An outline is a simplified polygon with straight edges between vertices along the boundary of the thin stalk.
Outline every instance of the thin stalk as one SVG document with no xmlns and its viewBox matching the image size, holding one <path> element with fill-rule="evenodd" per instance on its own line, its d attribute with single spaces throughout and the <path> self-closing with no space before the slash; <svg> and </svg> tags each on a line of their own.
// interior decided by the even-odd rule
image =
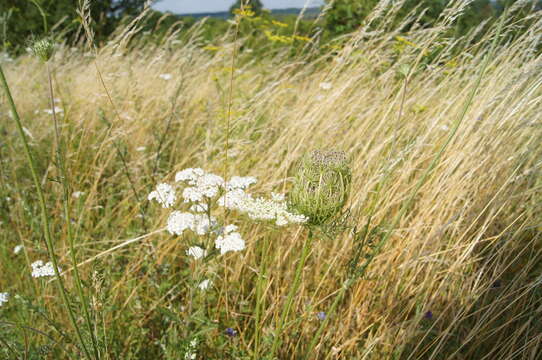
<svg viewBox="0 0 542 360">
<path fill-rule="evenodd" d="M 55 107 L 54 98 L 54 91 L 50 66 L 48 61 L 46 65 L 49 87 L 50 102 L 51 106 L 55 132 L 56 152 L 56 159 L 58 168 L 60 171 L 60 179 L 63 189 L 64 216 L 66 223 L 68 240 L 70 251 L 70 255 L 74 269 L 74 277 L 79 298 L 82 305 L 83 314 L 87 325 L 91 340 L 95 359 L 99 359 L 98 343 L 93 330 L 92 322 L 89 314 L 87 298 L 84 293 L 77 265 L 77 260 L 71 223 L 70 192 L 70 186 L 64 161 L 62 145 L 61 139 Z"/>
<path fill-rule="evenodd" d="M 227 201 L 227 192 L 228 170 L 228 156 L 229 140 L 230 128 L 231 112 L 233 101 L 233 95 L 235 66 L 237 54 L 237 43 L 239 31 L 239 24 L 241 20 L 239 17 L 236 22 L 235 29 L 233 47 L 233 51 L 231 61 L 231 66 L 230 81 L 228 103 L 226 118 L 225 150 L 224 155 L 224 178 L 226 191 L 224 194 L 224 203 L 228 202 Z M 226 314 L 230 315 L 229 314 L 229 305 L 227 293 L 225 297 Z M 227 222 L 229 212 L 227 210 L 224 215 L 224 224 L 228 223 Z M 225 272 L 225 283 L 228 283 L 227 278 L 229 273 Z M 241 2 L 241 9 L 243 9 L 243 2 Z"/>
<path fill-rule="evenodd" d="M 273 359 L 274 355 L 281 343 L 280 338 L 287 318 L 289 314 L 290 309 L 292 305 L 294 296 L 299 288 L 302 273 L 305 263 L 306 259 L 310 251 L 313 239 L 313 233 L 312 229 L 309 229 L 309 234 L 305 240 L 300 259 L 297 266 L 293 284 L 289 292 L 285 306 L 283 308 L 278 328 L 277 328 L 272 346 L 270 357 Z"/>
<path fill-rule="evenodd" d="M 433 170 L 439 162 L 444 152 L 455 136 L 469 109 L 477 92 L 490 61 L 493 57 L 498 39 L 500 36 L 508 10 L 506 10 L 499 23 L 495 37 L 492 42 L 490 49 L 484 60 L 479 74 L 463 108 L 450 133 L 446 141 L 440 148 L 436 155 L 416 185 L 408 199 L 403 205 L 391 224 L 390 229 L 383 237 L 369 256 L 355 276 L 346 280 L 342 288 L 336 297 L 331 307 L 327 318 L 321 324 L 305 353 L 305 359 L 309 359 L 315 346 L 330 318 L 342 300 L 347 290 L 354 284 L 357 279 L 363 275 L 372 261 L 380 252 L 403 217 L 413 204 L 414 200 L 422 186 L 425 184 Z"/>
<path fill-rule="evenodd" d="M 53 266 L 62 300 L 68 312 L 71 323 L 75 329 L 83 351 L 88 359 L 92 359 L 85 343 L 69 301 L 68 295 L 66 290 L 58 268 L 58 264 L 56 256 L 54 252 L 54 247 L 50 230 L 49 217 L 47 211 L 45 199 L 37 173 L 35 161 L 33 157 L 19 116 L 1 65 L 0 66 L 0 80 L 6 94 L 19 135 L 23 143 L 25 155 L 28 163 L 36 190 L 40 206 L 45 241 L 49 257 Z"/>
<path fill-rule="evenodd" d="M 261 313 L 263 308 L 265 307 L 265 299 L 263 295 L 263 290 L 267 284 L 267 262 L 266 260 L 269 248 L 269 240 L 267 236 L 265 236 L 263 242 L 260 258 L 260 267 L 258 275 L 257 285 L 256 290 L 256 300 L 254 338 L 254 351 L 253 356 L 254 360 L 259 360 L 260 332 Z"/>
</svg>

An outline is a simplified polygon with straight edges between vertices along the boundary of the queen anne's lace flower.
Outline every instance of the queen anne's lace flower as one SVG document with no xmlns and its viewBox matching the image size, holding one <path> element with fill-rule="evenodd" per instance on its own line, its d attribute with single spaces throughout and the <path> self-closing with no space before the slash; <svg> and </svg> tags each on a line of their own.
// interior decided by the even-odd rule
<svg viewBox="0 0 542 360">
<path fill-rule="evenodd" d="M 31 264 L 32 270 L 32 277 L 38 278 L 39 277 L 55 276 L 53 265 L 51 262 L 44 263 L 42 260 L 38 260 Z M 59 272 L 62 272 L 61 268 L 58 268 Z"/>
<path fill-rule="evenodd" d="M 181 171 L 177 172 L 175 179 L 176 182 L 186 182 L 190 185 L 195 185 L 198 178 L 204 175 L 205 173 L 203 169 L 199 168 L 188 168 Z"/>
<path fill-rule="evenodd" d="M 187 229 L 193 229 L 195 221 L 194 215 L 190 213 L 183 213 L 179 211 L 173 211 L 170 215 L 167 222 L 167 230 L 172 234 L 177 235 L 181 235 Z"/>
<path fill-rule="evenodd" d="M 9 293 L 5 292 L 1 293 L 0 294 L 0 307 L 2 307 L 4 303 L 7 303 L 9 298 Z"/>
<path fill-rule="evenodd" d="M 249 196 L 248 196 L 238 201 L 236 208 L 239 211 L 247 214 L 252 220 L 275 220 L 275 224 L 278 226 L 284 226 L 288 224 L 297 224 L 306 222 L 307 220 L 306 216 L 292 213 L 287 210 L 287 206 L 284 201 L 280 201 L 265 199 L 260 197 L 255 199 Z"/>
<path fill-rule="evenodd" d="M 194 187 L 188 187 L 183 190 L 182 196 L 185 200 L 183 201 L 188 202 L 199 202 L 203 200 L 203 194 L 198 188 Z"/>
<path fill-rule="evenodd" d="M 257 179 L 256 178 L 251 176 L 243 177 L 237 176 L 233 176 L 227 183 L 227 189 L 230 190 L 242 189 L 243 190 L 247 188 L 251 185 L 256 183 Z"/>
<path fill-rule="evenodd" d="M 172 186 L 166 183 L 158 184 L 156 190 L 152 191 L 148 196 L 148 200 L 150 201 L 154 199 L 161 204 L 163 208 L 168 208 L 172 206 L 175 202 L 177 198 L 175 191 Z"/>
<path fill-rule="evenodd" d="M 245 241 L 241 237 L 239 233 L 235 231 L 237 227 L 233 225 L 229 225 L 225 227 L 222 235 L 219 235 L 215 241 L 215 247 L 220 250 L 222 256 L 229 251 L 241 251 L 245 249 Z"/>
<path fill-rule="evenodd" d="M 202 248 L 198 246 L 192 246 L 194 247 L 190 247 L 186 252 L 187 255 L 190 256 L 194 257 L 196 259 L 200 259 L 206 256 L 207 255 L 207 251 Z"/>
<path fill-rule="evenodd" d="M 242 190 L 238 189 L 228 191 L 222 196 L 218 200 L 218 204 L 228 209 L 233 210 L 239 209 L 240 204 L 251 197 Z"/>
<path fill-rule="evenodd" d="M 219 176 L 214 174 L 209 173 L 200 177 L 197 182 L 197 186 L 201 188 L 212 187 L 220 187 L 224 186 L 224 180 L 223 178 Z"/>
</svg>

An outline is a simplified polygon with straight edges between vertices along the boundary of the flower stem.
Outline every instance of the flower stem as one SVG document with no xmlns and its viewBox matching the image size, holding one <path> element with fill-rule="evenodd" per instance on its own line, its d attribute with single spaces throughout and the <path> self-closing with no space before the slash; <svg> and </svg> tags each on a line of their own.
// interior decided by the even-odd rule
<svg viewBox="0 0 542 360">
<path fill-rule="evenodd" d="M 281 343 L 281 335 L 292 304 L 294 296 L 298 289 L 300 284 L 302 271 L 307 257 L 310 251 L 313 239 L 313 233 L 312 229 L 309 229 L 309 233 L 307 238 L 305 240 L 300 259 L 297 266 L 293 284 L 291 288 L 285 305 L 283 308 L 280 320 L 279 325 L 275 333 L 275 337 L 273 342 L 271 351 L 270 358 L 273 359 L 276 352 Z"/>
<path fill-rule="evenodd" d="M 254 332 L 254 351 L 253 356 L 254 360 L 259 360 L 260 332 L 261 313 L 265 305 L 265 298 L 263 294 L 265 288 L 267 284 L 267 263 L 266 258 L 269 251 L 269 240 L 266 235 L 263 240 L 263 244 L 261 252 L 260 261 L 260 268 L 258 274 L 256 293 L 255 323 Z"/>
<path fill-rule="evenodd" d="M 83 337 L 79 328 L 69 301 L 67 292 L 60 274 L 50 231 L 49 219 L 47 211 L 45 199 L 37 173 L 35 161 L 33 157 L 25 134 L 13 99 L 2 68 L 0 64 L 0 82 L 5 91 L 12 114 L 16 124 L 19 135 L 23 142 L 24 150 L 31 173 L 40 205 L 42 222 L 44 232 L 44 236 L 48 254 L 53 266 L 58 285 L 64 305 L 68 312 L 71 323 L 75 329 L 83 351 L 88 359 L 92 359 L 84 341 Z"/>
<path fill-rule="evenodd" d="M 54 91 L 50 66 L 48 61 L 46 65 L 48 79 L 49 93 L 55 132 L 56 154 L 56 158 L 57 166 L 60 172 L 60 181 L 63 187 L 64 216 L 66 223 L 70 254 L 74 270 L 74 277 L 79 299 L 82 305 L 83 314 L 86 322 L 91 339 L 93 350 L 94 359 L 99 359 L 99 355 L 98 344 L 89 313 L 89 305 L 83 289 L 78 268 L 73 233 L 71 223 L 70 190 L 70 186 L 64 161 L 62 144 L 55 107 L 54 96 Z"/>
</svg>

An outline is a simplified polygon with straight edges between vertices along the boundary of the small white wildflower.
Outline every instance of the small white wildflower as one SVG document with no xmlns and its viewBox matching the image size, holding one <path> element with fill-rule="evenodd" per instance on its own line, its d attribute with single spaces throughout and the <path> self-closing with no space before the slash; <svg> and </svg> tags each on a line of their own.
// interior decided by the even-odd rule
<svg viewBox="0 0 542 360">
<path fill-rule="evenodd" d="M 220 250 L 221 256 L 230 251 L 241 251 L 245 249 L 245 241 L 241 237 L 241 235 L 237 232 L 232 231 L 223 235 L 218 236 L 215 242 L 215 247 Z"/>
<path fill-rule="evenodd" d="M 192 246 L 194 247 L 190 247 L 186 252 L 187 255 L 190 256 L 194 257 L 196 259 L 200 259 L 206 256 L 207 254 L 206 250 L 198 246 Z"/>
<path fill-rule="evenodd" d="M 241 212 L 246 213 L 252 220 L 275 220 L 277 226 L 283 226 L 289 224 L 297 224 L 306 222 L 308 219 L 303 215 L 291 213 L 287 210 L 287 206 L 284 201 L 272 200 L 261 198 L 254 199 L 250 197 L 247 197 L 238 202 L 236 209 Z"/>
<path fill-rule="evenodd" d="M 202 281 L 198 286 L 200 290 L 207 290 L 212 284 L 212 283 L 209 279 L 205 279 L 207 280 Z"/>
<path fill-rule="evenodd" d="M 197 339 L 194 339 L 190 341 L 189 346 L 184 356 L 184 359 L 187 360 L 195 360 L 197 357 L 197 347 L 198 343 Z"/>
<path fill-rule="evenodd" d="M 1 293 L 0 294 L 0 307 L 2 307 L 4 303 L 7 303 L 9 298 L 9 293 L 5 292 Z"/>
<path fill-rule="evenodd" d="M 332 84 L 329 82 L 323 82 L 319 84 L 319 86 L 322 90 L 326 90 L 326 91 L 331 89 L 332 88 Z"/>
<path fill-rule="evenodd" d="M 52 262 L 48 262 L 44 264 L 42 260 L 38 260 L 31 264 L 32 270 L 32 277 L 38 278 L 39 277 L 55 276 L 55 273 Z M 58 268 L 58 271 L 61 272 L 61 268 Z"/>
<path fill-rule="evenodd" d="M 191 211 L 196 212 L 203 213 L 208 211 L 208 205 L 205 203 L 195 203 L 188 209 Z"/>
<path fill-rule="evenodd" d="M 202 171 L 195 172 L 199 169 L 187 169 L 177 173 L 176 178 L 177 181 L 187 181 L 192 187 L 185 188 L 182 195 L 186 202 L 201 202 L 204 197 L 209 198 L 215 197 L 220 192 L 220 187 L 224 185 L 224 180 L 220 176 L 210 173 L 206 174 Z"/>
<path fill-rule="evenodd" d="M 170 214 L 167 223 L 167 230 L 172 234 L 176 235 L 180 235 L 187 229 L 192 229 L 194 226 L 194 215 L 190 213 L 182 213 L 179 211 L 175 211 Z"/>
<path fill-rule="evenodd" d="M 241 203 L 245 201 L 248 198 L 250 198 L 250 195 L 245 193 L 242 189 L 237 189 L 226 192 L 223 196 L 218 199 L 218 203 L 219 205 L 231 210 L 238 209 Z"/>
<path fill-rule="evenodd" d="M 54 109 L 49 109 L 45 109 L 44 112 L 50 115 L 54 114 L 53 113 L 53 110 L 54 110 L 54 113 L 62 113 L 65 111 L 62 108 L 55 106 Z"/>
<path fill-rule="evenodd" d="M 144 146 L 139 146 L 141 147 L 138 147 L 137 146 L 136 151 L 141 152 L 145 151 L 146 149 L 146 147 Z"/>
<path fill-rule="evenodd" d="M 214 187 L 219 187 L 224 186 L 224 179 L 221 177 L 217 175 L 210 173 L 208 173 L 198 178 L 197 182 L 197 186 L 201 188 Z"/>
<path fill-rule="evenodd" d="M 14 247 L 13 252 L 15 255 L 19 254 L 22 250 L 23 249 L 23 245 L 18 245 Z"/>
<path fill-rule="evenodd" d="M 175 179 L 176 182 L 186 182 L 190 185 L 195 185 L 198 179 L 205 174 L 204 170 L 200 168 L 188 168 L 181 171 L 177 172 Z"/>
<path fill-rule="evenodd" d="M 172 79 L 172 75 L 168 73 L 164 73 L 166 74 L 160 74 L 159 77 L 160 78 L 167 81 Z"/>
<path fill-rule="evenodd" d="M 81 191 L 76 191 L 72 193 L 72 197 L 77 199 L 78 198 L 79 198 L 86 193 L 83 192 Z"/>
<path fill-rule="evenodd" d="M 158 184 L 156 190 L 151 192 L 148 196 L 149 201 L 154 199 L 161 204 L 163 208 L 168 208 L 172 206 L 175 202 L 177 198 L 175 191 L 172 186 L 166 183 Z"/>
<path fill-rule="evenodd" d="M 196 187 L 188 187 L 183 190 L 182 196 L 185 200 L 183 201 L 188 202 L 201 202 L 203 199 L 203 193 Z"/>
<path fill-rule="evenodd" d="M 243 190 L 247 188 L 251 185 L 256 183 L 257 181 L 256 177 L 248 176 L 247 177 L 233 176 L 227 183 L 227 189 L 230 190 L 243 189 Z"/>
</svg>

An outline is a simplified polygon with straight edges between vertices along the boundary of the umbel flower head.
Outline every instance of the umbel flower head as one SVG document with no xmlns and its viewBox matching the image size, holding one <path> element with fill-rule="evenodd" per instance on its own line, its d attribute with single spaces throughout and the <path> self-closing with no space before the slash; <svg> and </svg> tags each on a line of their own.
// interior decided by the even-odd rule
<svg viewBox="0 0 542 360">
<path fill-rule="evenodd" d="M 314 225 L 322 225 L 339 213 L 346 201 L 349 195 L 351 179 L 351 171 L 349 162 L 345 153 L 341 151 L 325 151 L 315 150 L 305 156 L 302 160 L 295 176 L 294 185 L 289 197 L 290 206 L 300 213 L 308 217 L 309 219 L 308 223 Z"/>
<path fill-rule="evenodd" d="M 54 46 L 53 42 L 49 39 L 42 39 L 34 42 L 31 47 L 32 53 L 44 62 L 47 62 L 52 56 L 54 52 Z"/>
</svg>

